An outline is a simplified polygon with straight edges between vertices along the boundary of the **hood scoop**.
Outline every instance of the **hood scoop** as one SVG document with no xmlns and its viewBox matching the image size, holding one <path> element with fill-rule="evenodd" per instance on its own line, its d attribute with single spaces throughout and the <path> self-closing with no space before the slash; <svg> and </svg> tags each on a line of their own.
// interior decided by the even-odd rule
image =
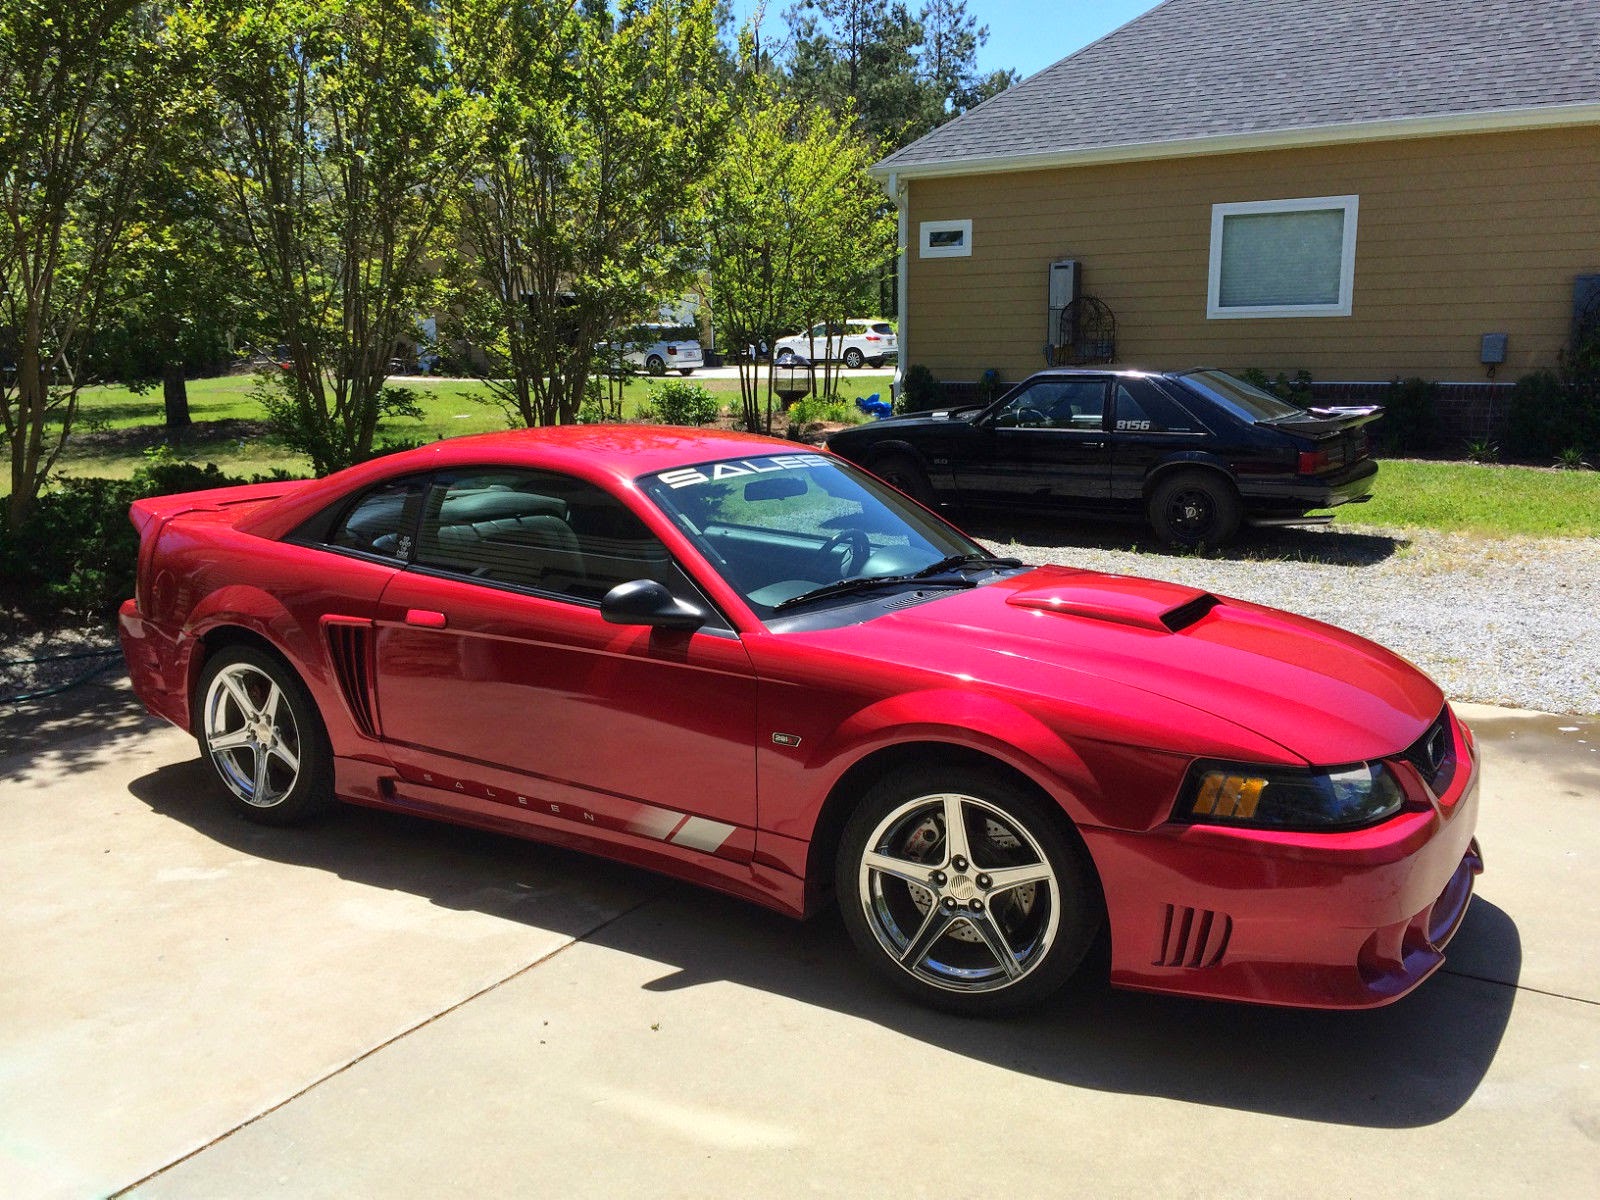
<svg viewBox="0 0 1600 1200">
<path fill-rule="evenodd" d="M 1118 576 L 1076 576 L 1057 585 L 1020 591 L 1007 598 L 1008 604 L 1025 609 L 1099 620 L 1160 632 L 1177 633 L 1197 623 L 1222 602 L 1207 592 L 1163 582 Z"/>
</svg>

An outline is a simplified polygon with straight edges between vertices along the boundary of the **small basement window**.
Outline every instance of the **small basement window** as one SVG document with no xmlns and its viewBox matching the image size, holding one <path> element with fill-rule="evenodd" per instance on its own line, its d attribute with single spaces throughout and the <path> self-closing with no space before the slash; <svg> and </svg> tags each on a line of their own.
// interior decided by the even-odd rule
<svg viewBox="0 0 1600 1200">
<path fill-rule="evenodd" d="M 1358 203 L 1357 195 L 1213 205 L 1207 315 L 1211 318 L 1347 316 L 1351 314 Z"/>
<path fill-rule="evenodd" d="M 924 221 L 920 223 L 920 257 L 927 258 L 971 256 L 972 221 L 968 219 L 939 221 Z"/>
</svg>

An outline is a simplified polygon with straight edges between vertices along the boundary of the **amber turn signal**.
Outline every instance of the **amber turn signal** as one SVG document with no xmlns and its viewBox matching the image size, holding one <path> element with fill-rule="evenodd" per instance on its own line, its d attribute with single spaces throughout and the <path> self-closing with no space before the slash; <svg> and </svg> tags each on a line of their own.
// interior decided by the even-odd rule
<svg viewBox="0 0 1600 1200">
<path fill-rule="evenodd" d="M 1213 816 L 1249 819 L 1254 816 L 1262 792 L 1268 782 L 1265 778 L 1226 774 L 1217 770 L 1205 774 L 1201 779 L 1192 811 L 1196 816 Z"/>
</svg>

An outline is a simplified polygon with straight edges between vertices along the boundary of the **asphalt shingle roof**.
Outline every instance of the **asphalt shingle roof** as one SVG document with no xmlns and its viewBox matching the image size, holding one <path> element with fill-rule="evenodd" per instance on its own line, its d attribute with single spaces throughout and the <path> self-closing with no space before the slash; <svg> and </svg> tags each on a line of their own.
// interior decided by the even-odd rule
<svg viewBox="0 0 1600 1200">
<path fill-rule="evenodd" d="M 976 159 L 1008 158 L 1325 126 L 1600 102 L 1600 0 L 1167 0 L 1155 9 L 884 159 L 879 168 L 890 170 Z"/>
</svg>

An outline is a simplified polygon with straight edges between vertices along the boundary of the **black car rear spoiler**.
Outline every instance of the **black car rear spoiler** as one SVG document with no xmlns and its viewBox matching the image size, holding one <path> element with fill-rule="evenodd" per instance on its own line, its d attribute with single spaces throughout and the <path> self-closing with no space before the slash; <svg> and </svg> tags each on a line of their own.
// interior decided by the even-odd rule
<svg viewBox="0 0 1600 1200">
<path fill-rule="evenodd" d="M 1359 406 L 1315 406 L 1306 410 L 1307 415 L 1284 418 L 1258 423 L 1289 432 L 1315 437 L 1354 429 L 1377 420 L 1385 413 L 1382 405 L 1363 405 Z"/>
</svg>

